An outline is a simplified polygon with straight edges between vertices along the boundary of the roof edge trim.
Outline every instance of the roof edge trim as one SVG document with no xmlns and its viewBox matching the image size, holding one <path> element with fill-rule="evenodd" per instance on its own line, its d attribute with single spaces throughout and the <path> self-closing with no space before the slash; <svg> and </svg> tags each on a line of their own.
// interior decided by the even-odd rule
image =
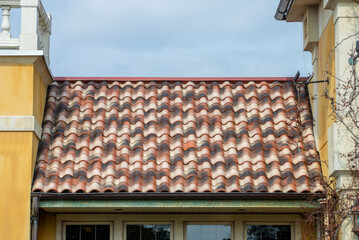
<svg viewBox="0 0 359 240">
<path fill-rule="evenodd" d="M 180 192 L 172 193 L 163 192 L 131 193 L 125 192 L 115 193 L 111 192 L 99 193 L 50 193 L 32 192 L 31 195 L 33 197 L 39 197 L 41 202 L 41 199 L 52 200 L 71 200 L 75 199 L 79 200 L 83 199 L 90 200 L 108 200 L 112 199 L 121 200 L 130 200 L 147 199 L 149 200 L 164 199 L 168 200 L 173 199 L 179 199 L 183 200 L 188 199 L 194 200 L 195 199 L 220 200 L 233 200 L 237 199 L 250 200 L 307 200 L 307 201 L 320 199 L 325 197 L 325 193 L 254 193 L 256 192 L 251 193 L 235 192 L 229 193 L 225 192 L 209 193 L 184 193 Z"/>
<path fill-rule="evenodd" d="M 262 81 L 271 82 L 279 81 L 280 82 L 292 81 L 295 79 L 292 77 L 55 77 L 54 80 L 59 82 L 66 81 L 116 81 L 123 82 L 132 81 L 136 82 L 139 81 L 144 81 L 149 82 L 147 81 L 168 82 L 178 82 L 176 81 L 185 82 L 199 82 L 206 81 L 204 82 L 223 81 L 253 81 L 258 82 Z M 300 81 L 305 81 L 309 78 L 305 77 L 302 77 L 297 80 Z"/>
</svg>

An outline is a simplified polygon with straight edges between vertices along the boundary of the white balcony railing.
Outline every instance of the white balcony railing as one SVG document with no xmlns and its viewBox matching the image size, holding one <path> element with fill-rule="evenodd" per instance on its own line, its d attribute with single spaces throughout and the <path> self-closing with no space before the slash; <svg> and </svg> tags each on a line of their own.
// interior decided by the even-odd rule
<svg viewBox="0 0 359 240">
<path fill-rule="evenodd" d="M 0 9 L 2 9 L 1 29 L 0 38 L 0 49 L 12 49 L 24 51 L 35 51 L 42 50 L 47 61 L 49 62 L 49 49 L 51 30 L 51 15 L 46 12 L 40 0 L 0 0 Z M 10 16 L 12 8 L 21 8 L 21 30 L 19 38 L 11 38 L 11 27 Z"/>
</svg>

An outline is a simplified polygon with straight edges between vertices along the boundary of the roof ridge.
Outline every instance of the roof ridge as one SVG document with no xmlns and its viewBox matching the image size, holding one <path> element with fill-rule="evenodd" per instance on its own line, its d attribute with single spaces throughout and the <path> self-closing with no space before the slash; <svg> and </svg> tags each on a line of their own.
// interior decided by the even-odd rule
<svg viewBox="0 0 359 240">
<path fill-rule="evenodd" d="M 277 81 L 284 82 L 289 81 L 293 81 L 295 77 L 55 77 L 54 80 L 57 81 L 110 81 L 108 82 L 116 81 L 125 82 L 130 81 L 134 82 L 143 81 L 148 82 L 152 81 L 163 82 L 178 82 L 176 81 L 185 82 L 200 82 L 204 81 L 204 82 L 227 81 L 253 81 L 258 82 L 263 81 L 270 82 Z M 298 78 L 298 81 L 304 81 L 308 79 L 307 77 Z"/>
</svg>

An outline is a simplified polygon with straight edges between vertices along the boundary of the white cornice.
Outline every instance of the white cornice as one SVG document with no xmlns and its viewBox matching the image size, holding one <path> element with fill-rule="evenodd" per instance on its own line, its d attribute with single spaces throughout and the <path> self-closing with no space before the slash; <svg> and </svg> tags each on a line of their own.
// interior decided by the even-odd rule
<svg viewBox="0 0 359 240">
<path fill-rule="evenodd" d="M 19 57 L 20 56 L 43 56 L 44 54 L 42 50 L 9 50 L 0 50 L 0 57 L 3 56 L 15 56 Z"/>
</svg>

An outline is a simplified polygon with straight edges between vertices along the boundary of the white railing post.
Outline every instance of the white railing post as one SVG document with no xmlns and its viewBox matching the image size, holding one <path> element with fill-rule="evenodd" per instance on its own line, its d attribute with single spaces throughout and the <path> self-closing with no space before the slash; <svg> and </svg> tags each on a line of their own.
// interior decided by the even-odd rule
<svg viewBox="0 0 359 240">
<path fill-rule="evenodd" d="M 43 48 L 42 46 L 44 53 L 45 57 L 48 63 L 50 63 L 49 53 L 50 47 L 50 41 L 51 29 L 51 25 L 52 19 L 51 14 L 46 14 L 49 20 L 49 21 L 48 25 L 46 25 L 41 28 L 42 32 L 42 42 Z"/>
<path fill-rule="evenodd" d="M 39 48 L 38 30 L 39 22 L 39 16 L 37 8 L 38 6 L 38 0 L 21 0 L 20 4 L 21 6 L 21 22 L 20 45 L 20 50 L 38 50 Z"/>
<path fill-rule="evenodd" d="M 10 20 L 10 13 L 11 7 L 7 6 L 3 6 L 2 9 L 2 18 L 1 29 L 2 31 L 0 35 L 0 38 L 9 39 L 11 38 L 10 29 L 11 29 Z"/>
</svg>

